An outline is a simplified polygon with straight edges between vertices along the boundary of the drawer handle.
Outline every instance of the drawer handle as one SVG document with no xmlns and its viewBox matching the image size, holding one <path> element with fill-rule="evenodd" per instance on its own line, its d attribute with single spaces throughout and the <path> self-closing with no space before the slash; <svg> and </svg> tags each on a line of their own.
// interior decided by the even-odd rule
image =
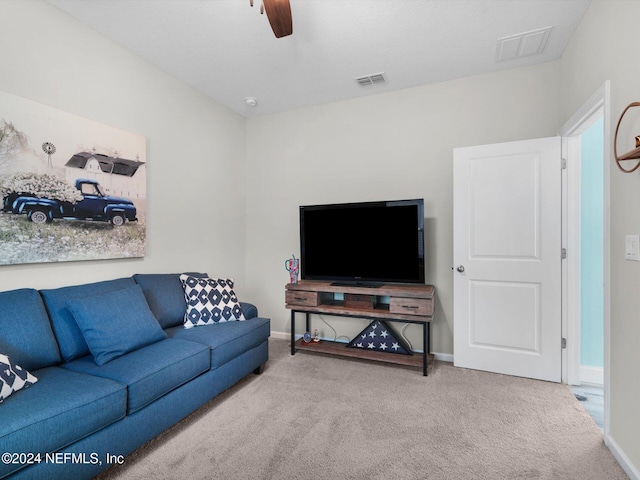
<svg viewBox="0 0 640 480">
<path fill-rule="evenodd" d="M 408 309 L 417 309 L 420 307 L 416 306 L 408 305 L 403 305 L 403 308 Z"/>
<path fill-rule="evenodd" d="M 306 300 L 306 297 L 294 297 L 295 300 L 299 300 L 302 301 Z"/>
</svg>

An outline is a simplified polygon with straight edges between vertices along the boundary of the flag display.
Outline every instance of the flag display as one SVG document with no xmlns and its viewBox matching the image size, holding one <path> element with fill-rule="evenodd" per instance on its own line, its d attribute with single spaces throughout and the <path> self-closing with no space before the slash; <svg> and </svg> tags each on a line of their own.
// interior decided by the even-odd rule
<svg viewBox="0 0 640 480">
<path fill-rule="evenodd" d="M 395 332 L 391 326 L 385 322 L 380 320 L 374 320 L 349 343 L 346 347 L 384 352 L 408 355 L 413 355 L 408 342 Z"/>
</svg>

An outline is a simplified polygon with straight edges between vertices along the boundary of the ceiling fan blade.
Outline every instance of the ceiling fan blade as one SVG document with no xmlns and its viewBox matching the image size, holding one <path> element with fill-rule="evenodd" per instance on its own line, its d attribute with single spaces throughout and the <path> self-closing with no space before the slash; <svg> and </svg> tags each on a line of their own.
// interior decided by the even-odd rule
<svg viewBox="0 0 640 480">
<path fill-rule="evenodd" d="M 279 38 L 286 36 L 291 35 L 293 31 L 291 9 L 289 0 L 263 0 L 264 7 L 272 29 L 276 37 Z"/>
</svg>

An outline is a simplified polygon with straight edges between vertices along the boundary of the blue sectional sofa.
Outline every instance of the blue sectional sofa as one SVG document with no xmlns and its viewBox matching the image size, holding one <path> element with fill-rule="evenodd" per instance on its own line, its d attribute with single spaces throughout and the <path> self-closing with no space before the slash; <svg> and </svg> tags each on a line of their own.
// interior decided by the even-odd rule
<svg viewBox="0 0 640 480">
<path fill-rule="evenodd" d="M 36 377 L 36 382 L 10 395 L 0 403 L 0 478 L 33 479 L 72 479 L 91 478 L 183 418 L 252 372 L 261 373 L 268 356 L 269 319 L 259 317 L 256 307 L 247 303 L 240 303 L 245 319 L 184 329 L 183 321 L 187 305 L 179 274 L 139 274 L 132 277 L 48 290 L 21 289 L 0 293 L 0 353 Z"/>
</svg>

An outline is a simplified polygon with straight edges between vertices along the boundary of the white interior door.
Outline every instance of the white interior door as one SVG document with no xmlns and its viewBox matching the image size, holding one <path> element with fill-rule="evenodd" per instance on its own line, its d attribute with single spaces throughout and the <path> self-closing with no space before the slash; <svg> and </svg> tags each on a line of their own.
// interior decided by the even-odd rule
<svg viewBox="0 0 640 480">
<path fill-rule="evenodd" d="M 561 138 L 556 137 L 454 149 L 454 362 L 456 366 L 558 382 L 561 378 Z"/>
</svg>

